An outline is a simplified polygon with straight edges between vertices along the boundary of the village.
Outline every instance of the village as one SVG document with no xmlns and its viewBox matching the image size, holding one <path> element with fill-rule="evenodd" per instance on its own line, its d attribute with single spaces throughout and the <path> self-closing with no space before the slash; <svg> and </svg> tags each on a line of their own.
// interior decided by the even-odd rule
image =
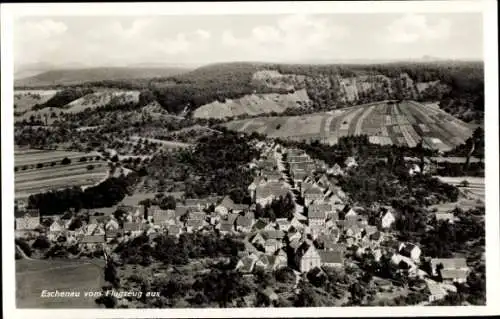
<svg viewBox="0 0 500 319">
<path fill-rule="evenodd" d="M 161 209 L 156 206 L 131 205 L 117 207 L 118 214 L 105 215 L 98 213 L 88 214 L 88 221 L 71 213 L 42 220 L 38 212 L 18 205 L 16 220 L 16 237 L 32 241 L 42 233 L 52 243 L 63 243 L 68 246 L 77 244 L 84 256 L 93 256 L 96 251 L 111 251 L 118 243 L 128 241 L 143 234 L 153 238 L 161 233 L 178 237 L 183 233 L 205 232 L 224 237 L 238 235 L 244 238 L 245 249 L 235 268 L 245 276 L 251 276 L 258 269 L 273 271 L 286 267 L 293 268 L 297 281 L 311 271 L 321 274 L 325 268 L 341 269 L 347 267 L 355 267 L 365 258 L 372 258 L 379 263 L 382 258 L 389 259 L 397 271 L 404 276 L 424 281 L 427 299 L 423 304 L 442 299 L 451 291 L 457 291 L 454 282 L 462 283 L 466 281 L 470 271 L 465 258 L 426 258 L 417 244 L 406 242 L 399 242 L 392 228 L 398 214 L 392 207 L 374 205 L 379 212 L 379 217 L 369 223 L 362 207 L 356 206 L 336 183 L 336 178 L 357 166 L 356 158 L 350 156 L 345 162 L 329 167 L 322 161 L 314 160 L 300 149 L 287 149 L 277 143 L 260 141 L 255 146 L 261 151 L 261 157 L 248 165 L 258 173 L 253 182 L 247 188 L 253 204 L 236 204 L 229 196 L 198 199 L 178 199 L 174 209 Z M 291 212 L 273 212 L 270 216 L 262 217 L 262 210 L 278 199 L 291 199 L 293 203 Z M 455 218 L 452 213 L 437 212 L 436 219 L 454 222 Z M 420 174 L 419 166 L 411 163 L 408 167 L 410 174 Z M 432 268 L 423 270 L 421 266 L 425 260 Z"/>
</svg>

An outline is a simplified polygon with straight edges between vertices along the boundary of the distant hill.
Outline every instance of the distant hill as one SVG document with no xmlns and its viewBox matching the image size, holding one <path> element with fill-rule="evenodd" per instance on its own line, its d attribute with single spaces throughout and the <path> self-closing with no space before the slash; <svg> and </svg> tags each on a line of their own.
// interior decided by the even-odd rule
<svg viewBox="0 0 500 319">
<path fill-rule="evenodd" d="M 44 86 L 67 85 L 81 84 L 87 82 L 93 82 L 109 80 L 129 80 L 146 78 L 167 77 L 178 75 L 189 71 L 189 69 L 177 67 L 164 67 L 160 68 L 156 67 L 104 67 L 100 68 L 70 69 L 51 70 L 29 77 L 16 80 L 15 87 L 39 87 Z"/>
</svg>

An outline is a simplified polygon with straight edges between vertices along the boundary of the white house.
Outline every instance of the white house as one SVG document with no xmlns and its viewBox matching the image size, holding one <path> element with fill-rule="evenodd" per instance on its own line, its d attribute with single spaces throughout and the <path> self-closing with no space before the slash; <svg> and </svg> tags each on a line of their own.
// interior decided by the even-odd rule
<svg viewBox="0 0 500 319">
<path fill-rule="evenodd" d="M 396 220 L 395 216 L 394 215 L 391 210 L 387 210 L 383 215 L 381 221 L 381 225 L 383 229 L 389 229 Z"/>
<path fill-rule="evenodd" d="M 401 255 L 411 258 L 415 263 L 419 263 L 420 260 L 421 250 L 419 247 L 413 244 L 409 243 L 401 243 L 398 250 Z"/>
</svg>

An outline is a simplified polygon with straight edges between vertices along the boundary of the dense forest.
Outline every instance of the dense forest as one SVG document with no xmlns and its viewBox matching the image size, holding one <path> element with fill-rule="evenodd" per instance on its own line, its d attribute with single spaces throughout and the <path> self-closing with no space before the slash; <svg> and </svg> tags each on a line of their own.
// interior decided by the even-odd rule
<svg viewBox="0 0 500 319">
<path fill-rule="evenodd" d="M 127 194 L 131 194 L 134 186 L 137 182 L 137 175 L 133 173 L 128 175 L 117 178 L 112 177 L 94 187 L 90 187 L 84 190 L 78 187 L 70 188 L 31 195 L 28 199 L 28 205 L 30 208 L 39 209 L 41 215 L 63 214 L 71 209 L 78 211 L 83 208 L 88 209 L 106 207 L 110 207 L 121 201 Z"/>
<path fill-rule="evenodd" d="M 156 183 L 156 187 L 159 191 L 163 191 L 167 184 L 173 184 L 180 181 L 187 197 L 202 197 L 215 194 L 220 195 L 230 194 L 236 202 L 249 203 L 247 188 L 253 179 L 252 172 L 245 166 L 254 159 L 258 157 L 258 152 L 248 144 L 250 138 L 246 136 L 240 136 L 236 133 L 226 132 L 226 134 L 206 136 L 200 139 L 194 148 L 172 153 L 163 153 L 153 157 L 150 161 L 141 168 L 152 181 Z"/>
<path fill-rule="evenodd" d="M 84 96 L 88 94 L 93 93 L 93 89 L 86 87 L 77 87 L 75 88 L 66 88 L 62 90 L 57 92 L 53 97 L 46 102 L 42 104 L 33 106 L 32 110 L 38 110 L 44 108 L 61 108 L 65 106 L 69 103 Z"/>
</svg>

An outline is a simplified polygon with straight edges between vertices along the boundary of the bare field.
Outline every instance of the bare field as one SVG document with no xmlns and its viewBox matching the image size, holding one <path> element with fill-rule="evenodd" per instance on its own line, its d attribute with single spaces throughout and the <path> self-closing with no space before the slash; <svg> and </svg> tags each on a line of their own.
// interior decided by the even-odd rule
<svg viewBox="0 0 500 319">
<path fill-rule="evenodd" d="M 229 99 L 224 102 L 216 101 L 202 106 L 194 111 L 193 117 L 198 118 L 220 118 L 231 117 L 245 114 L 254 115 L 264 114 L 273 112 L 280 113 L 284 112 L 288 108 L 295 108 L 310 102 L 310 101 L 304 89 L 287 94 L 278 94 L 274 93 L 266 94 L 251 94 L 238 99 Z"/>
<path fill-rule="evenodd" d="M 97 308 L 98 306 L 95 302 L 96 297 L 84 296 L 84 291 L 100 291 L 101 287 L 105 284 L 104 279 L 103 263 L 99 261 L 71 260 L 32 260 L 22 259 L 16 261 L 16 306 L 20 308 Z M 69 291 L 80 292 L 80 297 L 41 298 L 42 290 L 55 291 Z"/>
<path fill-rule="evenodd" d="M 16 165 L 15 180 L 15 194 L 16 198 L 24 198 L 34 194 L 59 189 L 76 186 L 90 186 L 99 183 L 107 177 L 108 173 L 108 166 L 106 162 L 98 157 L 98 153 L 85 153 L 61 151 L 24 149 L 15 151 L 15 161 Z M 72 162 L 63 166 L 62 163 L 63 158 L 67 158 Z M 80 161 L 83 157 L 87 161 Z"/>
<path fill-rule="evenodd" d="M 14 90 L 14 106 L 15 104 L 14 111 L 17 112 L 22 112 L 31 110 L 33 106 L 47 102 L 50 99 L 57 93 L 57 90 Z"/>
<path fill-rule="evenodd" d="M 399 145 L 413 147 L 422 139 L 426 146 L 443 151 L 449 150 L 453 147 L 462 143 L 473 133 L 470 127 L 465 123 L 440 110 L 411 101 L 405 101 L 398 104 L 388 104 L 384 102 L 375 103 L 343 109 L 339 112 L 331 113 L 317 113 L 300 116 L 280 117 L 262 117 L 251 119 L 232 121 L 225 124 L 227 128 L 235 131 L 264 133 L 272 137 L 288 138 L 296 140 L 305 140 L 318 139 L 324 142 L 332 144 L 336 143 L 339 137 L 353 135 L 370 135 L 370 141 L 384 145 L 395 143 Z"/>
<path fill-rule="evenodd" d="M 113 101 L 117 103 L 137 102 L 139 98 L 140 91 L 101 91 L 86 95 L 66 105 L 65 110 L 68 113 L 78 113 L 83 111 L 88 108 L 95 108 L 104 106 Z"/>
</svg>

